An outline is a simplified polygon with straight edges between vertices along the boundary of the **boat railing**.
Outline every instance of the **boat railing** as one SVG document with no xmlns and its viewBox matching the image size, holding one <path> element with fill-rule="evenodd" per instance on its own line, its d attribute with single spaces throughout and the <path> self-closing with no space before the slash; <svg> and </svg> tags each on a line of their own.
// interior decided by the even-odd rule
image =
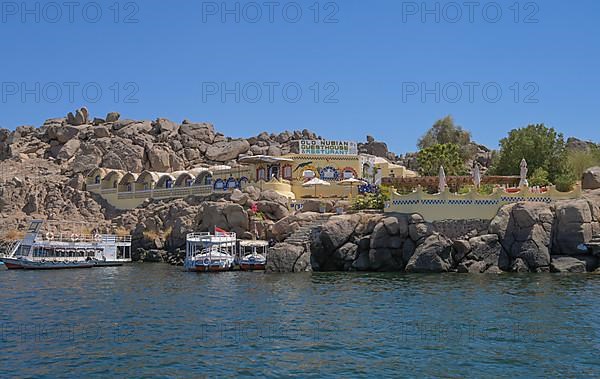
<svg viewBox="0 0 600 379">
<path fill-rule="evenodd" d="M 6 244 L 4 250 L 4 255 L 7 257 L 15 256 L 14 255 L 18 249 L 21 243 L 21 241 L 16 240 L 18 241 L 11 241 Z"/>
<path fill-rule="evenodd" d="M 104 234 L 88 234 L 66 233 L 55 234 L 50 232 L 41 235 L 41 241 L 46 242 L 75 243 L 131 243 L 131 235 L 123 236 Z"/>
<path fill-rule="evenodd" d="M 201 232 L 199 233 L 190 233 L 186 236 L 188 240 L 192 240 L 207 239 L 215 237 L 225 237 L 236 238 L 236 233 L 232 232 L 219 232 L 215 234 L 211 234 L 210 232 Z"/>
</svg>

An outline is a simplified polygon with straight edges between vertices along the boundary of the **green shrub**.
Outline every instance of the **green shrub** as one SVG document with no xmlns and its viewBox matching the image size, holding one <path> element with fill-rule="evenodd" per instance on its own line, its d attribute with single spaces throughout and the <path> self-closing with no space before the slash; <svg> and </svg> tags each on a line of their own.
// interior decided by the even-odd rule
<svg viewBox="0 0 600 379">
<path fill-rule="evenodd" d="M 577 180 L 574 174 L 570 173 L 571 174 L 565 174 L 558 177 L 555 181 L 555 185 L 557 190 L 563 192 L 568 192 L 572 190 L 574 185 L 575 184 Z"/>
<path fill-rule="evenodd" d="M 380 210 L 384 210 L 385 202 L 389 200 L 389 196 L 387 191 L 381 191 L 374 194 L 370 193 L 362 195 L 357 196 L 353 201 L 353 209 L 358 210 L 373 209 Z"/>
<path fill-rule="evenodd" d="M 490 184 L 484 184 L 480 186 L 479 191 L 478 189 L 479 194 L 485 195 L 489 195 L 493 193 L 494 187 L 494 185 Z"/>
<path fill-rule="evenodd" d="M 547 171 L 544 169 L 540 167 L 538 167 L 533 173 L 529 179 L 528 178 L 529 186 L 547 186 L 549 183 L 549 178 L 548 180 L 549 175 Z"/>
</svg>

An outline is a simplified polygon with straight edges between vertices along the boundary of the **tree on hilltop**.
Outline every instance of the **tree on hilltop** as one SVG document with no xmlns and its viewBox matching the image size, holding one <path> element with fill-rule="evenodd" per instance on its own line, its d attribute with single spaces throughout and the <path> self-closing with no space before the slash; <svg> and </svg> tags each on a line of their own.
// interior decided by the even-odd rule
<svg viewBox="0 0 600 379">
<path fill-rule="evenodd" d="M 457 144 L 449 143 L 444 144 L 435 144 L 419 151 L 417 155 L 417 160 L 420 167 L 420 174 L 427 176 L 438 176 L 440 166 L 443 166 L 446 174 L 449 175 L 461 175 L 465 173 L 464 161 L 462 158 L 460 153 L 461 149 Z"/>
<path fill-rule="evenodd" d="M 441 119 L 436 121 L 432 127 L 419 139 L 418 144 L 419 149 L 422 150 L 437 144 L 457 144 L 460 148 L 460 154 L 464 161 L 471 159 L 477 152 L 477 148 L 471 139 L 471 133 L 460 126 L 455 124 L 453 117 L 449 115 Z"/>
<path fill-rule="evenodd" d="M 533 173 L 541 169 L 548 173 L 548 180 L 553 183 L 563 183 L 573 177 L 567 158 L 566 144 L 563 135 L 552 128 L 547 127 L 543 124 L 531 124 L 526 127 L 511 130 L 506 138 L 500 141 L 500 150 L 496 157 L 492 167 L 492 172 L 499 175 L 518 175 L 520 171 L 520 163 L 523 158 L 527 161 L 529 172 Z"/>
</svg>

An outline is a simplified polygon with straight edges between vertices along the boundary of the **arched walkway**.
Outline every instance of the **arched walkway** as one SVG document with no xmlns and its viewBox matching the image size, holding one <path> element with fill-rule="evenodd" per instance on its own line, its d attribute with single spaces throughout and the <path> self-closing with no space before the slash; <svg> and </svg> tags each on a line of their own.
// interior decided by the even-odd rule
<svg viewBox="0 0 600 379">
<path fill-rule="evenodd" d="M 101 184 L 101 190 L 117 189 L 118 185 L 122 179 L 124 175 L 123 171 L 113 170 L 115 171 L 111 171 L 102 179 Z"/>
<path fill-rule="evenodd" d="M 157 184 L 159 178 L 158 174 L 153 172 L 147 171 L 143 171 L 139 176 L 135 184 L 135 192 L 144 191 L 148 191 L 154 189 Z"/>
<path fill-rule="evenodd" d="M 118 192 L 133 192 L 134 190 L 134 185 L 137 179 L 138 179 L 138 174 L 128 173 L 124 175 L 120 182 L 118 186 Z"/>
</svg>

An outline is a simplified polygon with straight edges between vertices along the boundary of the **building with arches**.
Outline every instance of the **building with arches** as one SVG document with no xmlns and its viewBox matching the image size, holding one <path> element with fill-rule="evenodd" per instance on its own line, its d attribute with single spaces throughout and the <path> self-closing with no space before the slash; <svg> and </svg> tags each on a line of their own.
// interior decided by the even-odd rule
<svg viewBox="0 0 600 379">
<path fill-rule="evenodd" d="M 205 196 L 214 193 L 230 192 L 234 189 L 251 185 L 264 190 L 273 190 L 287 197 L 292 201 L 300 202 L 304 199 L 314 197 L 315 188 L 307 188 L 302 185 L 315 176 L 327 182 L 331 185 L 318 188 L 319 197 L 341 199 L 348 198 L 352 189 L 339 183 L 343 180 L 351 178 L 361 179 L 371 185 L 380 184 L 382 177 L 417 177 L 416 173 L 381 158 L 365 154 L 359 154 L 356 143 L 343 141 L 300 141 L 300 152 L 279 157 L 263 155 L 246 156 L 239 159 L 240 166 L 236 167 L 221 165 L 206 167 L 199 167 L 188 170 L 169 173 L 146 171 L 139 173 L 126 172 L 104 168 L 96 168 L 90 171 L 86 178 L 86 189 L 98 193 L 114 206 L 120 209 L 131 209 L 137 207 L 147 199 L 164 199 L 196 195 Z"/>
</svg>

